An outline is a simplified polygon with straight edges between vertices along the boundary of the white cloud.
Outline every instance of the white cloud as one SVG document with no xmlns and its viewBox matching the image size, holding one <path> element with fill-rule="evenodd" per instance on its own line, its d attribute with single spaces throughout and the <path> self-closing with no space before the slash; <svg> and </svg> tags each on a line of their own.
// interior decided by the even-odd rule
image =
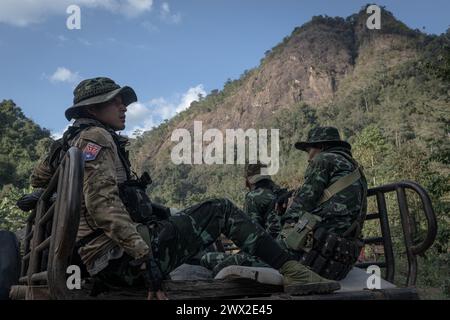
<svg viewBox="0 0 450 320">
<path fill-rule="evenodd" d="M 168 23 L 170 23 L 177 24 L 181 22 L 181 15 L 180 13 L 172 14 L 169 4 L 167 2 L 163 2 L 160 9 L 160 16 L 162 20 Z"/>
<path fill-rule="evenodd" d="M 139 102 L 130 104 L 127 108 L 126 119 L 126 123 L 127 129 L 125 132 L 125 134 L 132 137 L 136 137 L 136 132 L 139 131 L 143 132 L 144 131 L 151 130 L 156 124 L 153 117 L 152 111 L 150 108 Z"/>
<path fill-rule="evenodd" d="M 64 67 L 58 67 L 56 71 L 48 78 L 52 82 L 59 82 L 74 83 L 80 80 L 81 78 L 78 73 L 79 72 L 73 72 L 70 70 Z"/>
<path fill-rule="evenodd" d="M 127 129 L 124 134 L 134 137 L 135 130 L 147 131 L 156 126 L 166 119 L 170 119 L 178 113 L 188 108 L 192 102 L 198 100 L 198 94 L 205 96 L 206 92 L 202 84 L 190 88 L 174 102 L 170 102 L 163 97 L 152 99 L 146 103 L 139 102 L 131 104 L 127 109 Z"/>
<path fill-rule="evenodd" d="M 129 17 L 133 17 L 151 10 L 153 5 L 153 0 L 38 0 L 2 0 L 0 3 L 0 23 L 4 23 L 16 26 L 24 27 L 34 23 L 39 23 L 45 21 L 47 17 L 54 15 L 67 15 L 66 10 L 69 5 L 80 5 L 82 15 L 84 8 L 93 8 L 101 10 L 106 10 L 113 13 L 122 14 Z"/>
<path fill-rule="evenodd" d="M 195 87 L 190 88 L 182 97 L 181 102 L 180 102 L 175 110 L 177 113 L 182 111 L 188 108 L 193 101 L 197 101 L 199 97 L 201 94 L 204 98 L 206 95 L 206 93 L 202 84 L 200 84 Z"/>
<path fill-rule="evenodd" d="M 127 124 L 127 125 L 133 127 L 138 126 L 141 124 L 142 120 L 147 118 L 152 115 L 151 114 L 151 110 L 149 109 L 143 104 L 139 102 L 138 102 L 130 104 L 127 108 L 126 118 Z"/>
<path fill-rule="evenodd" d="M 72 125 L 74 121 L 73 120 L 67 125 L 66 126 L 66 127 L 60 131 L 58 131 L 54 133 L 51 134 L 51 138 L 55 140 L 62 138 L 63 135 L 66 130 Z"/>
</svg>

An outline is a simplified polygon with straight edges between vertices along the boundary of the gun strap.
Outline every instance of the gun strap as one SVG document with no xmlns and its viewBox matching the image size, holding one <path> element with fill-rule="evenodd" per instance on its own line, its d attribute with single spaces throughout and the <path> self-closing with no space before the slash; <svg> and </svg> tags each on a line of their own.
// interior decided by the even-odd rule
<svg viewBox="0 0 450 320">
<path fill-rule="evenodd" d="M 361 178 L 360 168 L 358 166 L 353 172 L 340 178 L 327 188 L 324 191 L 320 200 L 319 201 L 319 205 L 327 201 L 335 195 L 348 187 L 357 181 Z"/>
<path fill-rule="evenodd" d="M 337 151 L 331 152 L 338 154 L 342 156 L 354 165 L 356 168 L 354 171 L 347 175 L 340 178 L 334 183 L 332 185 L 325 189 L 323 195 L 319 201 L 319 205 L 325 202 L 335 195 L 351 185 L 364 177 L 364 173 L 358 163 L 351 157 L 347 154 L 343 152 Z M 345 232 L 342 236 L 345 237 L 349 236 L 352 232 L 355 236 L 355 238 L 358 237 L 361 231 L 365 215 L 363 217 L 362 212 L 360 212 L 359 216 Z M 364 196 L 367 194 L 367 190 L 361 182 L 363 188 Z M 364 204 L 361 204 L 361 210 L 362 210 Z"/>
</svg>

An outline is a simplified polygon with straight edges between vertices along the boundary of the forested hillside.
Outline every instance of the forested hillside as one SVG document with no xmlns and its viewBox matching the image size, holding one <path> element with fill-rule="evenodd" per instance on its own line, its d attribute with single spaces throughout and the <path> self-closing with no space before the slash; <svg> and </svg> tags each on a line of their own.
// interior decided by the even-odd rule
<svg viewBox="0 0 450 320">
<path fill-rule="evenodd" d="M 42 128 L 24 115 L 20 107 L 15 104 L 12 100 L 4 100 L 0 102 L 0 229 L 9 229 L 16 230 L 23 226 L 24 220 L 27 214 L 19 210 L 14 204 L 20 196 L 30 190 L 29 185 L 29 178 L 31 171 L 34 166 L 36 161 L 44 154 L 49 146 L 51 140 L 49 131 Z"/>
</svg>

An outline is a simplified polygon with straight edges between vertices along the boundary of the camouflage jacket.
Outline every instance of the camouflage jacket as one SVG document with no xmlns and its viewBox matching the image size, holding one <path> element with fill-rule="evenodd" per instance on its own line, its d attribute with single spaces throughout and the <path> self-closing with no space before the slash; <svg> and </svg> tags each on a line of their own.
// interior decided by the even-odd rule
<svg viewBox="0 0 450 320">
<path fill-rule="evenodd" d="M 319 216 L 323 219 L 319 226 L 325 227 L 329 231 L 338 234 L 344 233 L 361 214 L 365 215 L 367 208 L 367 200 L 365 192 L 367 189 L 367 184 L 365 176 L 353 184 L 335 195 L 327 201 L 321 204 L 319 202 L 324 190 L 340 178 L 350 173 L 356 169 L 356 162 L 350 161 L 341 153 L 347 154 L 351 158 L 350 149 L 339 147 L 334 147 L 321 152 L 310 162 L 305 174 L 304 184 L 297 189 L 295 193 L 293 202 L 281 219 L 283 223 L 288 219 L 296 219 L 301 216 L 305 211 Z"/>
<path fill-rule="evenodd" d="M 149 248 L 136 229 L 138 225 L 132 221 L 122 201 L 119 197 L 118 184 L 124 182 L 127 178 L 126 170 L 119 156 L 118 148 L 113 138 L 114 132 L 93 119 L 78 119 L 73 125 L 87 124 L 92 125 L 67 142 L 72 146 L 76 146 L 82 150 L 85 158 L 85 165 L 83 189 L 83 199 L 77 241 L 99 228 L 105 232 L 89 242 L 79 250 L 80 257 L 86 266 L 89 272 L 93 275 L 104 269 L 110 260 L 119 258 L 125 252 L 135 258 L 141 258 L 149 253 Z M 33 187 L 46 188 L 55 169 L 51 162 L 51 152 L 45 159 L 37 165 L 31 177 L 31 183 Z"/>
<path fill-rule="evenodd" d="M 244 210 L 254 222 L 260 225 L 270 234 L 274 237 L 280 232 L 281 228 L 280 218 L 275 209 L 275 202 L 277 197 L 274 191 L 280 188 L 270 180 L 263 180 L 253 186 L 251 191 L 247 193 L 245 197 Z"/>
</svg>

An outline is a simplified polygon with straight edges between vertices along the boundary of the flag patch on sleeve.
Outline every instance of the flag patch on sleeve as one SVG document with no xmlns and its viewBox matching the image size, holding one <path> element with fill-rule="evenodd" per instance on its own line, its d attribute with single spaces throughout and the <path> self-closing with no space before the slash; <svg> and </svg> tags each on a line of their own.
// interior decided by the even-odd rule
<svg viewBox="0 0 450 320">
<path fill-rule="evenodd" d="M 96 144 L 92 143 L 88 143 L 83 150 L 83 153 L 85 161 L 90 161 L 95 160 L 102 147 Z"/>
</svg>

